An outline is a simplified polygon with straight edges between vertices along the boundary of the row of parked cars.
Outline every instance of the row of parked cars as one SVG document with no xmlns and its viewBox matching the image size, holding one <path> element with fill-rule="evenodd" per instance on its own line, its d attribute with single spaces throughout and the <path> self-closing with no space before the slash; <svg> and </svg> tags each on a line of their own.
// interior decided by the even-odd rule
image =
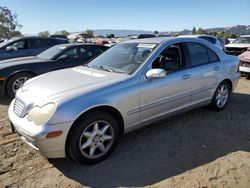
<svg viewBox="0 0 250 188">
<path fill-rule="evenodd" d="M 203 106 L 209 106 L 216 111 L 221 111 L 227 106 L 230 94 L 237 84 L 240 76 L 239 69 L 239 61 L 237 57 L 227 55 L 212 43 L 198 37 L 156 37 L 152 38 L 136 39 L 119 43 L 108 49 L 100 45 L 78 44 L 63 44 L 57 45 L 33 57 L 19 58 L 0 62 L 0 83 L 2 90 L 14 98 L 9 107 L 8 115 L 11 122 L 12 130 L 17 132 L 25 142 L 48 158 L 69 157 L 77 161 L 89 164 L 100 162 L 109 156 L 113 150 L 119 137 L 128 132 L 175 114 Z"/>
</svg>

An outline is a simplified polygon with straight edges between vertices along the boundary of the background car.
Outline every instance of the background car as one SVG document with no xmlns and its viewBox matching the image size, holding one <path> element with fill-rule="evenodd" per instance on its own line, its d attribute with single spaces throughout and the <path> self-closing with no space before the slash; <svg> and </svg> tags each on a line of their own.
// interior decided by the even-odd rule
<svg viewBox="0 0 250 188">
<path fill-rule="evenodd" d="M 241 73 L 244 76 L 245 75 L 249 77 L 250 79 L 250 48 L 248 48 L 247 51 L 244 52 L 238 56 L 240 60 L 240 65 L 239 69 Z"/>
<path fill-rule="evenodd" d="M 137 39 L 148 38 L 153 38 L 157 36 L 153 34 L 139 34 L 137 37 Z"/>
<path fill-rule="evenodd" d="M 220 111 L 226 108 L 231 91 L 235 88 L 239 80 L 239 59 L 233 56 L 229 56 L 209 42 L 205 40 L 194 38 L 156 38 L 131 40 L 117 44 L 88 63 L 86 65 L 52 72 L 45 74 L 26 82 L 22 88 L 17 91 L 15 99 L 11 102 L 8 113 L 13 126 L 29 145 L 35 148 L 48 158 L 56 158 L 69 156 L 76 161 L 91 164 L 99 162 L 107 158 L 114 148 L 120 135 L 180 112 L 208 105 L 215 111 Z"/>
<path fill-rule="evenodd" d="M 12 59 L 8 60 L 0 61 L 0 93 L 7 93 L 9 96 L 14 97 L 16 91 L 29 79 L 33 77 L 47 72 L 65 68 L 77 66 L 82 65 L 87 62 L 91 59 L 97 56 L 107 49 L 108 47 L 96 45 L 82 44 L 60 44 L 62 45 L 57 45 L 47 50 L 36 56 Z"/>
<path fill-rule="evenodd" d="M 248 48 L 250 48 L 250 35 L 243 35 L 239 37 L 232 42 L 232 43 L 225 45 L 225 49 L 224 50 L 227 54 L 231 55 L 235 55 L 237 56 L 246 51 L 247 51 Z"/>
<path fill-rule="evenodd" d="M 16 37 L 9 40 L 0 43 L 0 60 L 3 60 L 13 58 L 29 56 L 34 56 L 39 54 L 40 53 L 53 46 L 60 44 L 68 43 L 68 41 L 63 39 L 54 38 L 34 37 Z"/>
<path fill-rule="evenodd" d="M 58 38 L 68 40 L 66 35 L 60 34 L 53 34 L 55 35 L 51 35 L 48 37 L 54 38 Z"/>
<path fill-rule="evenodd" d="M 216 37 L 211 35 L 181 35 L 177 37 L 194 37 L 203 39 L 208 41 L 215 45 L 218 49 L 223 50 L 224 46 L 220 40 Z"/>
</svg>

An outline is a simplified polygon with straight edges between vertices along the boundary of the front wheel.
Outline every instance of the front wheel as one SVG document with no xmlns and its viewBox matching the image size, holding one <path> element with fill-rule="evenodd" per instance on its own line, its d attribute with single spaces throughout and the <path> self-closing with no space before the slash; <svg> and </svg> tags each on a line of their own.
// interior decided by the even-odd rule
<svg viewBox="0 0 250 188">
<path fill-rule="evenodd" d="M 229 100 L 230 92 L 231 92 L 230 87 L 228 83 L 224 81 L 224 82 L 221 83 L 217 88 L 214 95 L 210 105 L 211 108 L 216 111 L 220 111 L 224 109 L 227 105 Z"/>
<path fill-rule="evenodd" d="M 15 96 L 16 91 L 23 86 L 24 83 L 29 79 L 35 76 L 29 73 L 23 72 L 24 73 L 19 73 L 13 76 L 8 80 L 6 88 L 7 92 L 8 95 L 12 98 L 16 97 Z"/>
<path fill-rule="evenodd" d="M 103 160 L 109 156 L 113 150 L 116 144 L 119 132 L 118 128 L 118 124 L 116 120 L 110 114 L 103 112 L 96 112 L 87 115 L 79 120 L 74 126 L 69 136 L 69 142 L 68 147 L 69 155 L 76 161 L 81 162 L 87 164 L 94 164 L 99 162 Z"/>
</svg>

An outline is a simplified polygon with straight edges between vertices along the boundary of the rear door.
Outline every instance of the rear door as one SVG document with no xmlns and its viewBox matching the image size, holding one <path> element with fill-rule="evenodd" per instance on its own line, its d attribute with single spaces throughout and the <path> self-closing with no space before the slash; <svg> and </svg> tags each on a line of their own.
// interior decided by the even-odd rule
<svg viewBox="0 0 250 188">
<path fill-rule="evenodd" d="M 191 103 L 194 104 L 211 100 L 211 99 L 218 84 L 220 74 L 221 70 L 220 60 L 216 53 L 209 48 L 204 45 L 199 43 L 189 42 L 184 45 L 188 54 L 188 67 L 191 68 L 192 72 L 192 88 Z"/>
</svg>

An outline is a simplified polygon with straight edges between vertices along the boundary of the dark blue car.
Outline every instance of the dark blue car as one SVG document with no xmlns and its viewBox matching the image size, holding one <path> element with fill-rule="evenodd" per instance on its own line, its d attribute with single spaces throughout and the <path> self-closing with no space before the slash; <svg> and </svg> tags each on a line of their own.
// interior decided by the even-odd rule
<svg viewBox="0 0 250 188">
<path fill-rule="evenodd" d="M 3 60 L 13 58 L 29 56 L 35 56 L 49 48 L 55 45 L 61 44 L 68 43 L 68 41 L 63 39 L 54 38 L 34 37 L 16 37 L 11 39 L 4 42 L 0 43 L 0 60 Z"/>
</svg>

